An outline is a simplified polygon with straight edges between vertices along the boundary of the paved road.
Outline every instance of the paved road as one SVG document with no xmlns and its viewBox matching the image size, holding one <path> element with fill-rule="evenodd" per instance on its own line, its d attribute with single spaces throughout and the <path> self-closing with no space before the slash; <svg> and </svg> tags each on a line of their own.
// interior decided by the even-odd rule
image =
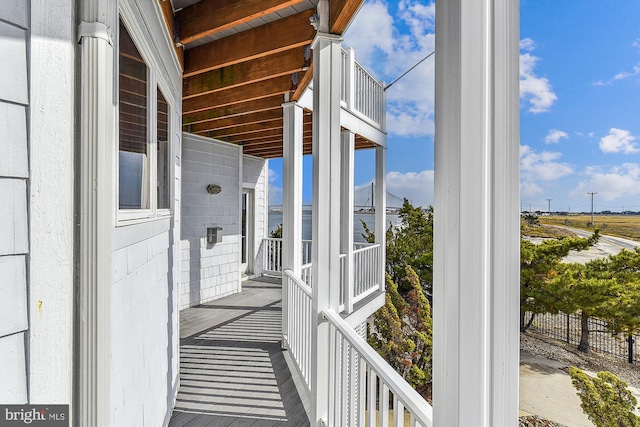
<svg viewBox="0 0 640 427">
<path fill-rule="evenodd" d="M 573 262 L 584 263 L 594 259 L 607 257 L 619 253 L 622 249 L 633 250 L 637 247 L 640 247 L 640 242 L 613 236 L 601 235 L 597 244 L 587 250 L 576 252 L 578 251 L 571 251 L 569 255 L 563 260 L 566 262 Z M 588 231 L 569 227 L 557 226 L 558 227 L 572 232 L 581 237 L 588 237 L 592 234 Z"/>
<path fill-rule="evenodd" d="M 640 242 L 633 241 L 631 240 L 618 237 L 605 235 L 601 234 L 600 241 L 616 246 L 620 247 L 620 249 L 634 250 L 636 247 L 640 247 Z M 559 227 L 570 231 L 576 234 L 581 237 L 589 237 L 592 233 L 584 230 L 568 227 Z"/>
</svg>

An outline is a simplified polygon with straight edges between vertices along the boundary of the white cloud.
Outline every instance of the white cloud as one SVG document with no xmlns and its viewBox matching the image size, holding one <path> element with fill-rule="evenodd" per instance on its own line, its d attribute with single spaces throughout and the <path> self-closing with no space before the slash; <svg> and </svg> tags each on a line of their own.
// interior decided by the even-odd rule
<svg viewBox="0 0 640 427">
<path fill-rule="evenodd" d="M 520 192 L 521 198 L 537 196 L 536 195 L 543 193 L 543 191 L 541 187 L 534 183 L 530 182 L 521 182 L 520 187 Z"/>
<path fill-rule="evenodd" d="M 520 50 L 527 51 L 529 52 L 534 50 L 536 46 L 536 45 L 535 41 L 530 38 L 525 38 L 520 41 Z"/>
<path fill-rule="evenodd" d="M 599 147 L 603 153 L 619 153 L 630 154 L 640 152 L 640 150 L 634 142 L 636 138 L 631 135 L 629 131 L 615 128 L 611 128 L 608 135 L 600 139 Z"/>
<path fill-rule="evenodd" d="M 587 179 L 583 181 L 570 193 L 570 197 L 586 197 L 586 192 L 597 192 L 596 198 L 609 201 L 624 197 L 636 196 L 640 195 L 640 164 L 636 163 L 626 163 L 619 166 L 615 166 L 605 170 L 601 167 L 588 167 L 585 172 Z"/>
<path fill-rule="evenodd" d="M 624 71 L 617 74 L 613 77 L 613 80 L 621 80 L 640 75 L 640 65 L 634 65 L 631 72 Z"/>
<path fill-rule="evenodd" d="M 547 144 L 554 143 L 558 143 L 562 139 L 567 139 L 569 138 L 567 133 L 563 131 L 555 129 L 551 129 L 548 134 L 545 138 L 545 143 Z"/>
<path fill-rule="evenodd" d="M 275 183 L 278 181 L 278 173 L 274 170 L 268 167 L 268 201 L 269 205 L 283 205 L 283 188 Z"/>
<path fill-rule="evenodd" d="M 637 39 L 633 41 L 632 46 L 638 49 L 639 51 L 640 49 L 640 38 Z"/>
<path fill-rule="evenodd" d="M 390 15 L 387 2 L 381 0 L 374 0 L 364 4 L 345 36 L 345 45 L 354 47 L 356 51 L 356 59 L 379 79 L 389 84 L 435 49 L 434 25 L 435 21 L 435 4 L 411 0 L 401 0 L 398 5 L 398 14 L 395 18 Z M 387 91 L 387 131 L 391 134 L 406 136 L 432 136 L 434 132 L 433 116 L 434 112 L 434 77 L 435 71 L 433 58 L 429 58 L 403 77 Z M 400 32 L 400 25 L 404 25 L 409 29 L 404 34 Z"/>
<path fill-rule="evenodd" d="M 542 151 L 540 154 L 529 146 L 523 145 L 520 149 L 520 154 L 521 176 L 525 182 L 542 181 L 552 181 L 562 177 L 573 173 L 573 169 L 569 164 L 556 161 L 560 159 L 562 154 L 558 152 Z"/>
<path fill-rule="evenodd" d="M 434 198 L 434 170 L 424 170 L 418 173 L 412 172 L 405 173 L 395 172 L 391 172 L 387 173 L 387 191 L 392 194 L 401 198 L 407 198 L 415 206 L 421 206 L 426 207 L 433 204 Z"/>
<path fill-rule="evenodd" d="M 543 151 L 539 153 L 527 145 L 520 146 L 520 163 L 521 177 L 520 188 L 522 197 L 531 197 L 544 192 L 540 183 L 549 183 L 565 176 L 573 174 L 573 168 L 568 164 L 557 161 L 561 158 L 562 154 L 558 152 Z"/>
<path fill-rule="evenodd" d="M 529 104 L 528 111 L 535 113 L 545 112 L 549 110 L 557 99 L 557 97 L 549 81 L 546 77 L 541 77 L 535 74 L 536 65 L 540 58 L 531 54 L 536 46 L 535 42 L 530 38 L 526 38 L 520 41 L 520 99 Z"/>
</svg>

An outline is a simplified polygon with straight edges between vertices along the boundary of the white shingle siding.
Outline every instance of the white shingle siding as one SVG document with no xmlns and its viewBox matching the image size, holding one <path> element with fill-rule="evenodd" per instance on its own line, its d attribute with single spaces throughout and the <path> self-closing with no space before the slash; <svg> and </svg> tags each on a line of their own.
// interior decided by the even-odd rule
<svg viewBox="0 0 640 427">
<path fill-rule="evenodd" d="M 240 213 L 239 196 L 241 187 L 239 165 L 240 148 L 229 144 L 185 133 L 183 137 L 182 176 L 182 189 L 181 256 L 182 262 L 180 304 L 181 309 L 225 296 L 240 291 L 240 233 L 239 219 Z M 207 226 L 222 226 L 223 242 L 207 245 L 205 235 Z M 206 188 L 208 184 L 219 184 L 223 191 L 216 195 L 207 194 Z"/>
<path fill-rule="evenodd" d="M 264 159 L 252 156 L 244 155 L 243 162 L 243 184 L 254 189 L 255 219 L 254 231 L 255 233 L 253 274 L 261 274 L 262 270 L 262 258 L 263 254 L 261 250 L 263 238 L 268 237 L 268 161 Z"/>
<path fill-rule="evenodd" d="M 29 8 L 26 0 L 5 0 L 0 6 L 0 50 L 2 57 L 0 64 L 0 385 L 0 403 L 28 403 L 25 340 L 25 331 L 29 328 L 27 300 L 28 287 L 27 260 L 29 249 L 28 185 L 29 169 L 28 163 L 29 151 L 27 120 L 29 97 L 28 48 L 30 40 L 27 15 Z M 32 302 L 37 307 L 37 300 Z"/>
<path fill-rule="evenodd" d="M 114 348 L 112 352 L 111 365 L 113 374 L 111 387 L 112 411 L 111 425 L 162 425 L 166 406 L 166 396 L 158 391 L 167 391 L 167 381 L 168 373 L 172 377 L 177 371 L 168 371 L 170 361 L 167 356 L 167 346 L 178 342 L 178 336 L 168 337 L 167 330 L 169 308 L 173 307 L 170 277 L 168 235 L 172 230 L 168 230 L 162 233 L 113 252 L 112 263 L 126 263 L 128 274 L 116 276 L 119 280 L 113 282 L 111 305 L 112 310 L 111 325 L 112 344 Z M 164 396 L 165 400 L 160 401 L 160 396 Z"/>
<path fill-rule="evenodd" d="M 25 333 L 19 333 L 3 337 L 0 341 L 0 378 L 2 386 L 0 388 L 0 401 L 4 404 L 23 404 L 27 403 L 26 371 L 24 342 L 25 338 Z"/>
</svg>

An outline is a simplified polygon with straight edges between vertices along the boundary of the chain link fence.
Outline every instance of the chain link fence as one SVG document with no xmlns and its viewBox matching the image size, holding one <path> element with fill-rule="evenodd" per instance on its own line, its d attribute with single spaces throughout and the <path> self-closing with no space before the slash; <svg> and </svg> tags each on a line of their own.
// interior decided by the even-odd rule
<svg viewBox="0 0 640 427">
<path fill-rule="evenodd" d="M 636 334 L 630 338 L 621 334 L 615 334 L 607 329 L 607 322 L 596 318 L 590 318 L 588 321 L 590 349 L 624 359 L 632 363 L 640 363 L 639 347 L 640 335 Z M 530 329 L 536 332 L 544 334 L 573 345 L 579 345 L 581 336 L 581 316 L 576 314 L 566 314 L 561 312 L 557 314 L 536 314 Z M 526 318 L 530 319 L 531 313 L 526 313 Z"/>
</svg>

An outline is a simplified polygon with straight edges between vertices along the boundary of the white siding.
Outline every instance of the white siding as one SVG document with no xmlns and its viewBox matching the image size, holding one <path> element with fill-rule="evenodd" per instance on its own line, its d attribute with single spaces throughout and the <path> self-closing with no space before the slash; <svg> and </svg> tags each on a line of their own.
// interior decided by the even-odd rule
<svg viewBox="0 0 640 427">
<path fill-rule="evenodd" d="M 140 0 L 120 4 L 122 12 L 131 26 L 130 30 L 140 50 L 149 56 L 149 65 L 163 90 L 163 94 L 170 105 L 171 158 L 173 166 L 170 178 L 174 183 L 172 215 L 159 214 L 155 218 L 136 221 L 121 221 L 113 228 L 111 262 L 111 333 L 110 426 L 156 426 L 167 425 L 173 408 L 178 387 L 179 342 L 178 317 L 179 252 L 180 190 L 177 186 L 181 179 L 181 71 L 177 68 L 173 49 L 157 2 Z"/>
<path fill-rule="evenodd" d="M 24 0 L 12 0 L 1 3 L 0 9 L 0 50 L 4 58 L 0 62 L 0 294 L 0 386 L 0 403 L 27 403 L 27 373 L 25 345 L 25 332 L 28 328 L 27 289 L 27 257 L 29 249 L 28 200 L 28 136 L 26 116 L 29 102 L 28 58 L 29 32 L 27 19 L 28 5 Z"/>
<path fill-rule="evenodd" d="M 264 159 L 252 156 L 244 155 L 243 162 L 243 186 L 253 188 L 255 205 L 254 210 L 255 225 L 254 258 L 254 274 L 260 274 L 262 271 L 262 242 L 264 238 L 268 236 L 268 161 Z"/>
<path fill-rule="evenodd" d="M 183 137 L 182 166 L 182 219 L 181 230 L 182 272 L 180 304 L 181 309 L 238 292 L 240 288 L 240 230 L 239 221 L 240 209 L 239 194 L 241 186 L 239 167 L 241 148 L 233 145 L 194 135 L 185 133 Z M 222 226 L 223 242 L 207 245 L 205 234 L 207 226 Z M 221 185 L 222 191 L 216 195 L 207 194 L 206 188 L 208 184 Z"/>
</svg>

